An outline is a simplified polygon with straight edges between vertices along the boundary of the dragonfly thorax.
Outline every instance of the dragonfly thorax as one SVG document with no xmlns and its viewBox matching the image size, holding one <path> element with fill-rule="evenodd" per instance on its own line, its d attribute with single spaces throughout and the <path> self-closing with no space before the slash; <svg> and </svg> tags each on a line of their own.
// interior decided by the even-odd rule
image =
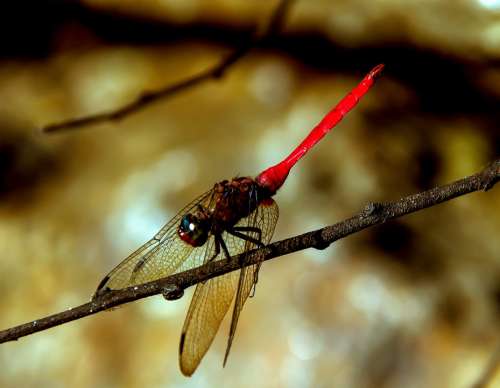
<svg viewBox="0 0 500 388">
<path fill-rule="evenodd" d="M 225 180 L 214 185 L 214 191 L 212 217 L 213 222 L 212 231 L 215 233 L 220 233 L 233 227 L 243 218 L 246 217 L 256 209 L 260 200 L 264 199 L 261 195 L 259 187 L 253 179 L 249 177 L 238 177 L 231 180 Z"/>
<path fill-rule="evenodd" d="M 208 203 L 203 204 L 199 203 L 195 211 L 185 214 L 181 219 L 177 232 L 180 239 L 186 243 L 194 247 L 203 246 L 211 234 L 220 235 L 225 231 L 231 230 L 242 218 L 246 217 L 255 210 L 260 202 L 268 197 L 267 193 L 263 193 L 259 186 L 252 178 L 246 177 L 240 177 L 229 180 L 225 180 L 215 184 Z"/>
</svg>

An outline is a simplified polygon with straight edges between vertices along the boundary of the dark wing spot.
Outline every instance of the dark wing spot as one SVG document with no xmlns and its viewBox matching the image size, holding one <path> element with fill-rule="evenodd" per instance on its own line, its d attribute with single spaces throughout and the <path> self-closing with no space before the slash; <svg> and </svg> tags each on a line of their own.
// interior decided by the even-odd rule
<svg viewBox="0 0 500 388">
<path fill-rule="evenodd" d="M 144 265 L 146 261 L 145 258 L 142 258 L 142 259 L 138 261 L 133 270 L 133 273 L 135 273 L 139 271 Z"/>
<path fill-rule="evenodd" d="M 185 335 L 187 334 L 183 333 L 181 335 L 179 349 L 179 355 L 182 355 L 185 341 Z"/>
<path fill-rule="evenodd" d="M 102 279 L 97 288 L 97 291 L 101 291 L 104 286 L 108 281 L 110 278 L 111 277 L 107 276 L 106 277 Z"/>
</svg>

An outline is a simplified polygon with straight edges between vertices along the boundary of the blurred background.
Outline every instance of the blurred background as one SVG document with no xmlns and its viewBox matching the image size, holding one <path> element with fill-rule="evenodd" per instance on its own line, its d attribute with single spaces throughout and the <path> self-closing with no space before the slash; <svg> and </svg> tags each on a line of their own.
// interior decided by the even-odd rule
<svg viewBox="0 0 500 388">
<path fill-rule="evenodd" d="M 322 116 L 377 63 L 387 64 L 383 76 L 363 102 L 296 167 L 276 198 L 281 210 L 274 241 L 332 224 L 362 209 L 370 201 L 388 201 L 475 173 L 500 154 L 500 0 L 297 0 L 292 3 L 281 31 L 232 67 L 222 79 L 205 82 L 121 120 L 46 135 L 39 130 L 44 125 L 120 107 L 146 90 L 154 90 L 206 70 L 248 39 L 254 27 L 266 23 L 278 2 L 263 0 L 114 0 L 60 1 L 4 2 L 0 14 L 0 259 L 0 329 L 20 324 L 88 301 L 102 277 L 128 254 L 153 235 L 177 210 L 220 180 L 239 175 L 254 175 L 284 157 Z M 471 387 L 479 377 L 500 340 L 500 195 L 497 187 L 490 192 L 472 194 L 362 232 L 338 242 L 323 251 L 308 250 L 264 263 L 255 297 L 245 304 L 227 367 L 221 368 L 229 324 L 227 320 L 195 375 L 189 379 L 180 374 L 177 357 L 179 337 L 192 289 L 181 300 L 166 303 L 159 295 L 0 346 L 1 387 Z M 488 386 L 500 387 L 500 375 Z"/>
</svg>

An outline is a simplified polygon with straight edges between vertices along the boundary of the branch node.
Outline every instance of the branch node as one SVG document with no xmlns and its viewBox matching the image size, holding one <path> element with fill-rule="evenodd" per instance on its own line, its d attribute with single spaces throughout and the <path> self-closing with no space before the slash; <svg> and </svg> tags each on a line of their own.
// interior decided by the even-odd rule
<svg viewBox="0 0 500 388">
<path fill-rule="evenodd" d="M 362 217 L 364 218 L 372 216 L 379 216 L 383 209 L 384 209 L 384 205 L 382 203 L 378 202 L 369 202 L 364 208 L 362 213 Z"/>
<path fill-rule="evenodd" d="M 316 241 L 315 242 L 312 246 L 314 248 L 319 250 L 323 250 L 327 248 L 331 245 L 332 242 L 325 239 L 322 234 L 322 232 L 321 230 L 314 236 Z"/>
<path fill-rule="evenodd" d="M 184 295 L 184 289 L 178 285 L 173 283 L 170 283 L 165 286 L 162 290 L 162 294 L 165 299 L 169 301 L 171 301 L 179 299 Z"/>
<path fill-rule="evenodd" d="M 500 179 L 500 160 L 496 160 L 487 167 L 483 172 L 481 178 L 481 183 L 480 187 L 485 192 L 491 189 Z"/>
</svg>

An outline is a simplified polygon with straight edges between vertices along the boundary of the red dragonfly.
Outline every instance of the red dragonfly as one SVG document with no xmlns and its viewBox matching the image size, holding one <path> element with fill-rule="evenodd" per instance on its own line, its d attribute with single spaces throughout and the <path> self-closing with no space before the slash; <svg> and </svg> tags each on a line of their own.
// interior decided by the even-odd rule
<svg viewBox="0 0 500 388">
<path fill-rule="evenodd" d="M 158 232 L 154 237 L 125 259 L 102 280 L 95 294 L 141 284 L 198 266 L 210 261 L 228 258 L 269 243 L 273 234 L 279 215 L 278 207 L 272 197 L 284 183 L 292 167 L 351 110 L 373 85 L 376 78 L 382 71 L 384 65 L 378 65 L 370 71 L 360 83 L 331 110 L 292 153 L 280 163 L 261 172 L 256 178 L 240 177 L 222 181 L 187 205 Z M 179 351 L 180 369 L 185 376 L 192 375 L 210 346 L 231 303 L 235 299 L 229 336 L 224 359 L 224 366 L 227 360 L 242 307 L 256 285 L 260 264 L 254 264 L 197 285 L 182 330 Z"/>
</svg>

